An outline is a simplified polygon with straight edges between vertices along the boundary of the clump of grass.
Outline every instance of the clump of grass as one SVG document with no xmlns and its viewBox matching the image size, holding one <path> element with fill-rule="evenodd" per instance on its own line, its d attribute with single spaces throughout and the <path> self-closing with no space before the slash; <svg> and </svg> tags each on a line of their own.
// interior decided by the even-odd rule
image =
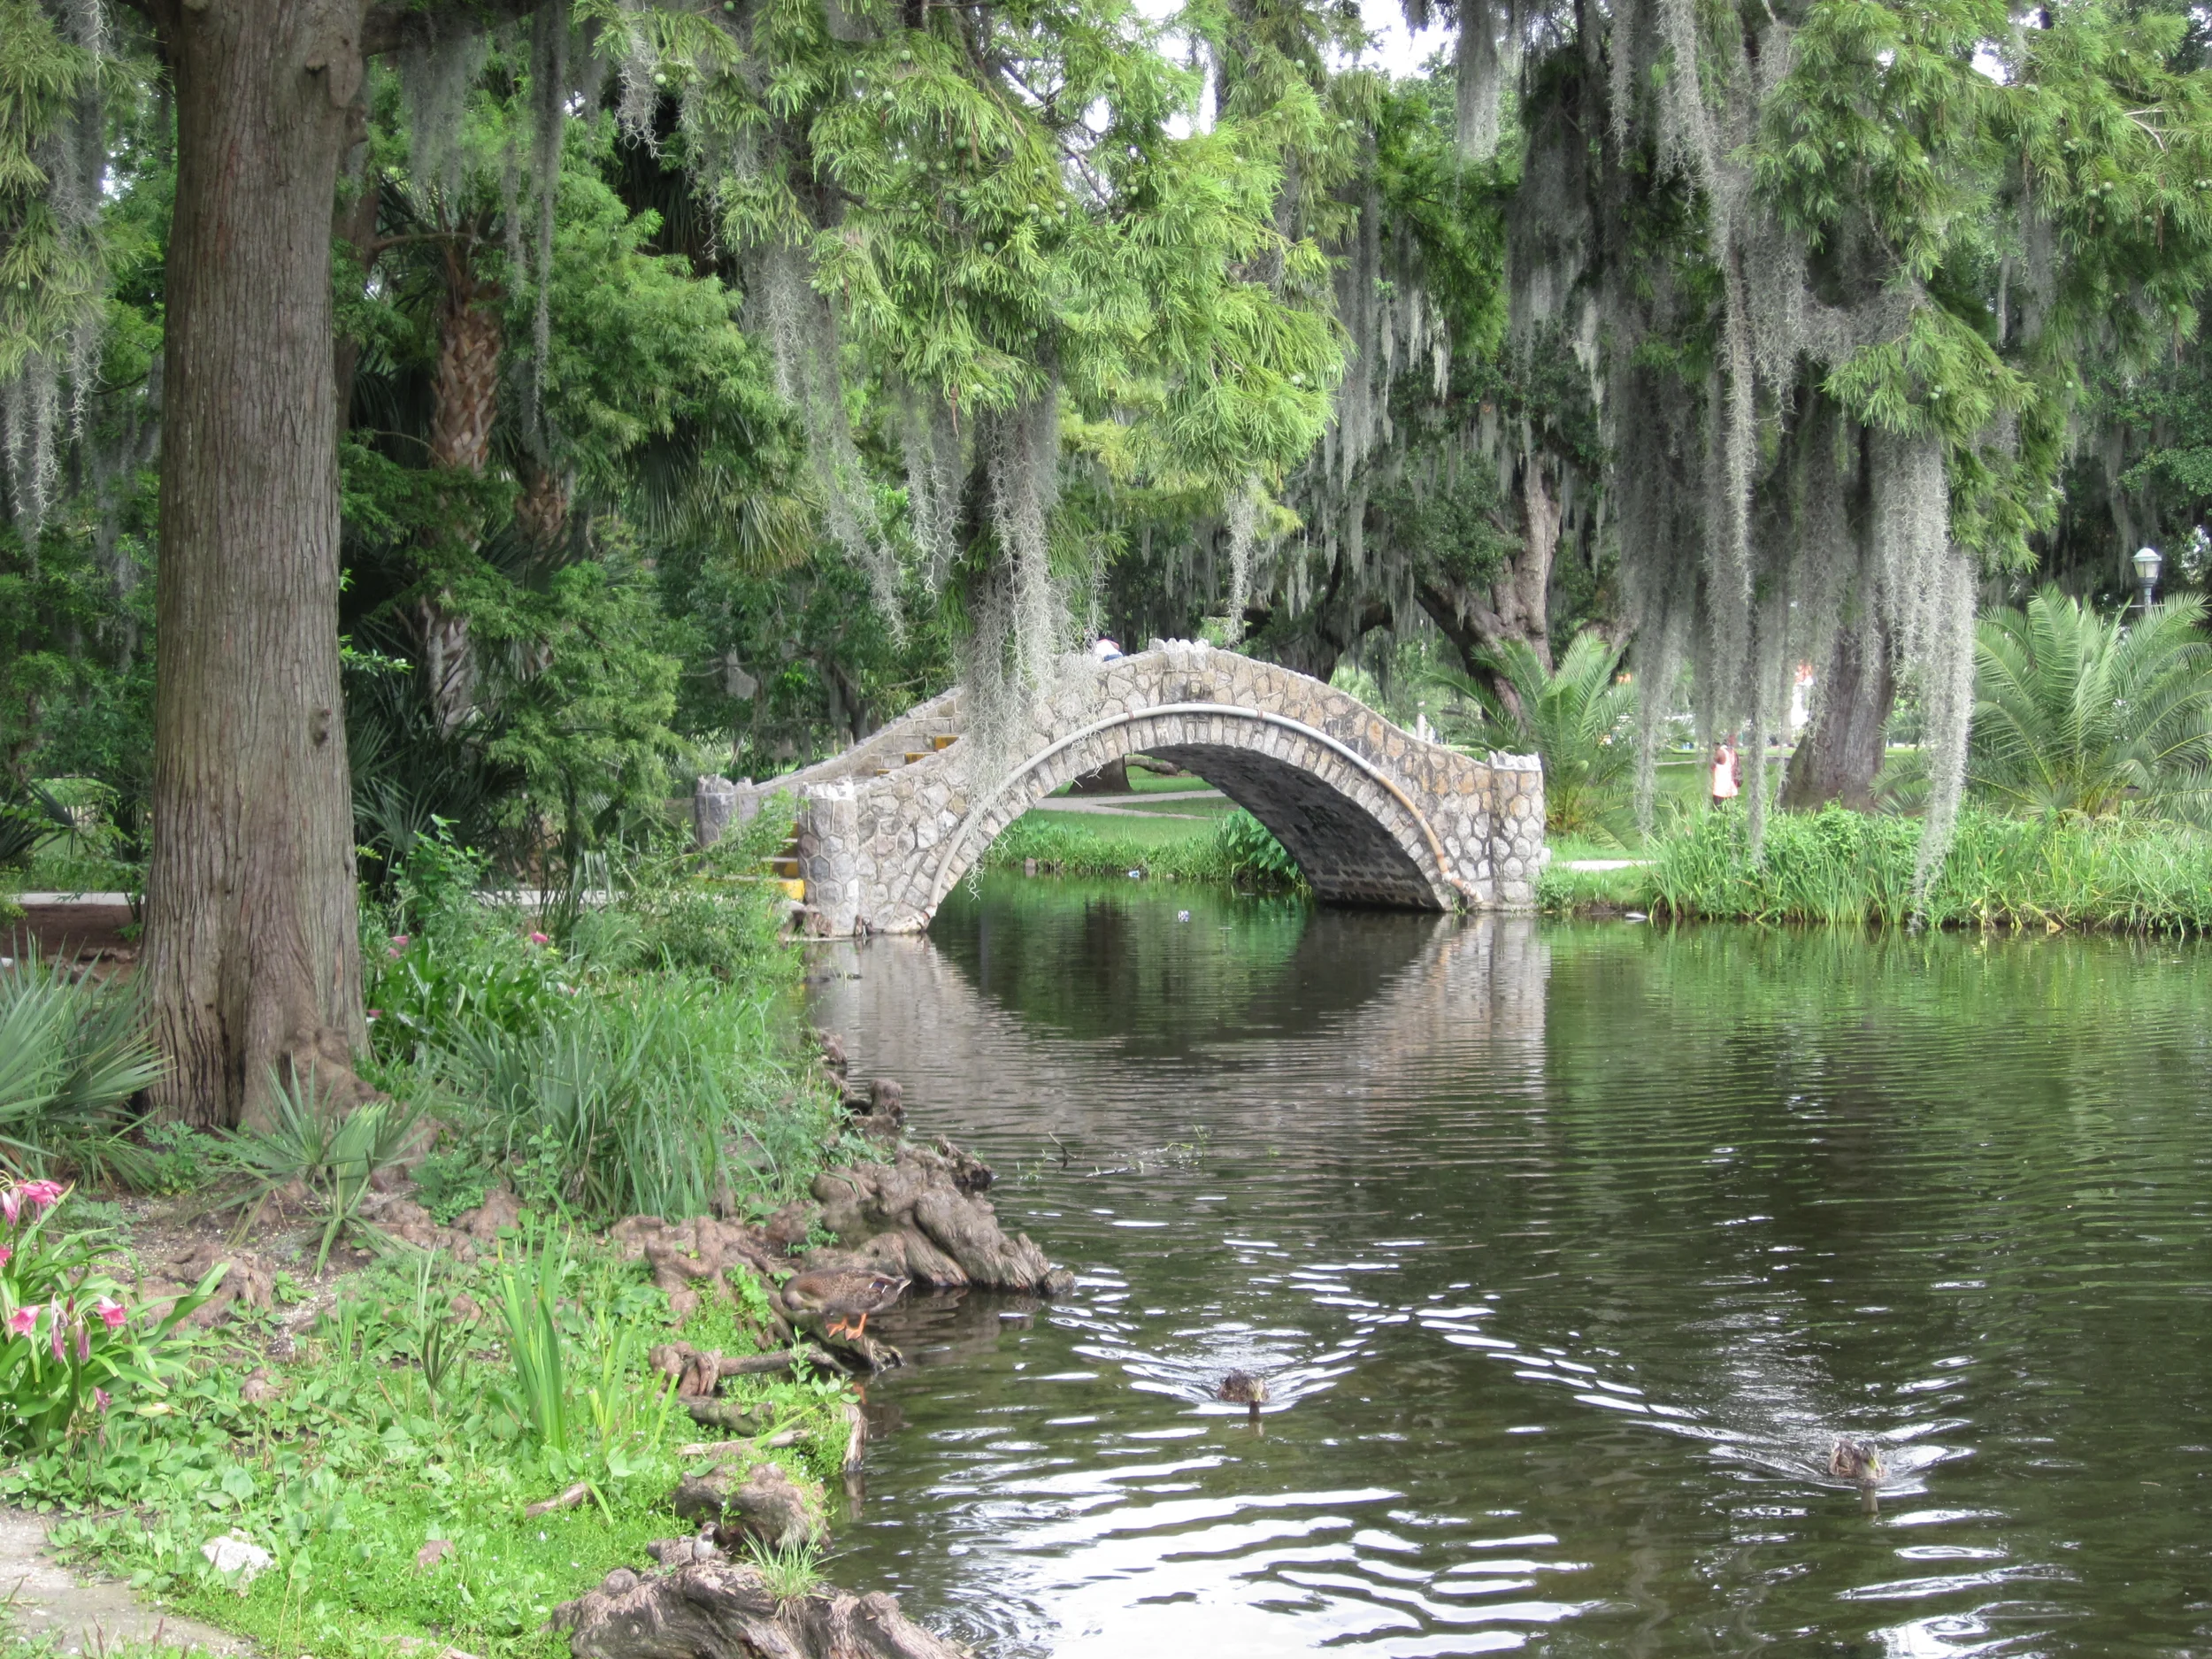
<svg viewBox="0 0 2212 1659">
<path fill-rule="evenodd" d="M 1724 811 L 1694 818 L 1655 846 L 1655 864 L 1639 872 L 1654 912 L 1677 917 L 1863 925 L 2100 929 L 2180 934 L 2212 931 L 2212 838 L 2185 826 L 2143 818 L 2025 820 L 1970 809 L 1961 814 L 1952 849 L 1917 907 L 1912 887 L 1921 825 L 1910 818 L 1864 815 L 1832 807 L 1810 815 L 1778 815 L 1769 821 L 1763 857 L 1752 858 L 1741 814 Z"/>
<path fill-rule="evenodd" d="M 787 1009 L 801 969 L 797 954 L 776 945 L 779 892 L 722 859 L 696 869 L 672 849 L 649 849 L 601 871 L 605 909 L 570 907 L 544 931 L 516 910 L 487 906 L 476 896 L 481 863 L 465 850 L 426 841 L 412 856 L 394 908 L 364 927 L 377 969 L 368 991 L 380 1084 L 452 1128 L 453 1139 L 425 1170 L 423 1199 L 442 1220 L 480 1200 L 485 1185 L 504 1174 L 534 1209 L 562 1208 L 589 1220 L 646 1212 L 675 1218 L 705 1212 L 725 1195 L 772 1203 L 800 1194 L 835 1133 L 834 1103 L 789 1049 Z M 743 852 L 779 834 L 773 821 L 748 826 Z"/>
<path fill-rule="evenodd" d="M 821 1584 L 818 1550 L 808 1544 L 796 1544 L 787 1547 L 771 1547 L 754 1538 L 748 1540 L 748 1562 L 760 1573 L 769 1590 L 781 1601 L 808 1594 Z"/>
</svg>

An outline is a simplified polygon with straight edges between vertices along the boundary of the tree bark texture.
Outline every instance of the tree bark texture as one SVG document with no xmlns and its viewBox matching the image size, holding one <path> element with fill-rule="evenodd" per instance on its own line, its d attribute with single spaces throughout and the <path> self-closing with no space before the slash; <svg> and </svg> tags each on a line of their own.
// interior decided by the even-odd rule
<svg viewBox="0 0 2212 1659">
<path fill-rule="evenodd" d="M 459 470 L 480 478 L 488 464 L 496 413 L 503 327 L 496 303 L 503 292 L 496 284 L 479 280 L 472 266 L 475 239 L 457 237 L 446 244 L 446 293 L 441 313 L 440 347 L 434 374 L 429 460 L 434 467 Z M 477 675 L 469 619 L 456 609 L 449 589 L 422 599 L 417 606 L 422 669 L 440 728 L 449 737 L 462 730 L 474 710 Z M 445 533 L 473 538 L 473 527 L 456 511 Z"/>
<path fill-rule="evenodd" d="M 358 1098 L 350 1055 L 365 1041 L 337 628 L 339 527 L 331 279 L 332 202 L 363 76 L 358 0 L 179 0 L 157 12 L 178 94 L 179 168 L 166 278 L 165 426 L 160 491 L 155 780 L 144 971 L 153 1025 L 171 1070 L 152 1094 L 164 1117 L 204 1124 L 256 1122 L 267 1111 L 271 1077 L 308 1076 Z"/>
<path fill-rule="evenodd" d="M 1788 764 L 1779 802 L 1786 810 L 1811 810 L 1834 801 L 1858 811 L 1874 810 L 1873 782 L 1885 759 L 1884 735 L 1896 693 L 1889 641 L 1885 632 L 1848 626 L 1839 628 L 1815 689 L 1816 703 L 1810 720 Z"/>
</svg>

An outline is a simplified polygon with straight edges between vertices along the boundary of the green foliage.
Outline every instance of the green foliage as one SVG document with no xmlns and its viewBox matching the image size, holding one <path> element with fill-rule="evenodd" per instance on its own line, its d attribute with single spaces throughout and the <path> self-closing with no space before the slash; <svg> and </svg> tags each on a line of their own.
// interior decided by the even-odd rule
<svg viewBox="0 0 2212 1659">
<path fill-rule="evenodd" d="M 194 1290 L 157 1313 L 126 1305 L 127 1291 L 100 1268 L 97 1234 L 55 1225 L 57 1212 L 69 1193 L 50 1180 L 0 1186 L 0 1445 L 14 1452 L 40 1452 L 99 1430 L 105 1415 L 117 1405 L 158 1413 L 159 1399 L 180 1368 L 170 1341 L 180 1323 L 204 1302 L 227 1265 L 212 1269 Z"/>
<path fill-rule="evenodd" d="M 1753 857 L 1740 812 L 1698 814 L 1654 848 L 1655 864 L 1642 875 L 1645 902 L 1655 915 L 1884 926 L 2084 927 L 2191 935 L 2212 929 L 2212 843 L 2187 826 L 2124 818 L 2024 820 L 1969 808 L 1962 812 L 1953 847 L 1921 899 L 1916 900 L 1913 879 L 1922 826 L 1911 818 L 1863 815 L 1833 806 L 1811 815 L 1778 815 L 1769 823 L 1763 856 Z"/>
<path fill-rule="evenodd" d="M 116 1131 L 125 1103 L 159 1078 L 164 1067 L 142 1030 L 139 1004 L 129 993 L 106 988 L 88 976 L 80 979 L 66 963 L 42 966 L 34 952 L 0 972 L 0 1163 L 12 1171 L 36 1172 L 57 1156 Z"/>
<path fill-rule="evenodd" d="M 1637 753 L 1633 738 L 1636 687 L 1618 672 L 1624 649 L 1592 630 L 1576 635 L 1555 670 L 1548 670 L 1527 642 L 1509 640 L 1483 658 L 1496 683 L 1489 684 L 1447 669 L 1431 676 L 1472 707 L 1473 741 L 1503 751 L 1537 754 L 1543 763 L 1547 833 L 1624 843 L 1632 832 L 1630 799 Z"/>
<path fill-rule="evenodd" d="M 174 1608 L 251 1636 L 270 1649 L 368 1656 L 426 1636 L 499 1656 L 549 1652 L 544 1624 L 554 1603 L 583 1594 L 616 1565 L 636 1565 L 646 1542 L 680 1529 L 665 1502 L 680 1473 L 668 1380 L 648 1365 L 649 1347 L 667 1336 L 665 1299 L 631 1265 L 581 1240 L 538 1243 L 525 1258 L 466 1268 L 422 1256 L 396 1257 L 356 1279 L 288 1363 L 269 1363 L 255 1336 L 193 1335 L 189 1372 L 171 1377 L 158 1417 L 113 1410 L 98 1440 L 24 1455 L 0 1474 L 0 1491 L 12 1502 L 79 1510 L 55 1531 L 56 1544 Z M 565 1385 L 567 1452 L 545 1446 L 515 1375 L 503 1316 L 472 1326 L 449 1311 L 457 1294 L 497 1308 L 501 1278 L 514 1276 L 538 1343 L 550 1321 Z M 802 1446 L 774 1455 L 798 1472 L 825 1473 L 816 1447 L 841 1440 L 848 1389 L 837 1381 L 734 1379 L 726 1394 L 770 1433 L 796 1430 Z M 274 1553 L 277 1565 L 246 1586 L 223 1579 L 199 1554 L 204 1540 L 234 1530 Z M 593 1494 L 587 1505 L 528 1517 L 525 1507 L 581 1481 Z M 256 1365 L 274 1383 L 276 1397 L 246 1403 L 239 1389 Z M 549 1299 L 541 1277 L 547 1256 L 564 1264 Z M 444 1546 L 426 1566 L 417 1557 L 433 1541 Z"/>
<path fill-rule="evenodd" d="M 570 1401 L 563 1337 L 557 1313 L 567 1263 L 565 1248 L 553 1235 L 547 1235 L 518 1252 L 518 1267 L 503 1271 L 498 1280 L 499 1302 L 523 1417 L 540 1448 L 565 1455 L 570 1451 Z"/>
<path fill-rule="evenodd" d="M 2212 649 L 2202 639 L 2205 603 L 2195 597 L 2167 602 L 2133 618 L 2106 617 L 2049 587 L 2018 611 L 2000 608 L 1978 624 L 1978 694 L 1968 781 L 1978 795 L 2009 810 L 2043 818 L 2101 817 L 2133 807 L 2205 825 L 2212 820 Z"/>
<path fill-rule="evenodd" d="M 1133 871 L 1152 877 L 1233 884 L 1264 892 L 1302 888 L 1305 883 L 1288 854 L 1258 820 L 1240 810 L 1194 834 L 1156 841 L 1055 821 L 1051 815 L 1033 813 L 1017 820 L 987 849 L 981 863 L 986 869 L 1021 868 L 1026 860 L 1035 859 L 1041 871 L 1069 874 L 1120 876 Z"/>
<path fill-rule="evenodd" d="M 229 1148 L 232 1158 L 259 1182 L 260 1191 L 247 1201 L 238 1235 L 245 1237 L 271 1196 L 293 1182 L 302 1183 L 320 1200 L 326 1220 L 312 1272 L 319 1278 L 341 1231 L 354 1224 L 373 1176 L 396 1161 L 415 1131 L 416 1110 L 397 1102 L 380 1099 L 361 1104 L 342 1104 L 319 1097 L 311 1079 L 290 1079 L 271 1076 L 272 1120 L 266 1126 L 242 1131 Z"/>
<path fill-rule="evenodd" d="M 727 1187 L 775 1202 L 797 1194 L 812 1175 L 835 1122 L 818 1086 L 802 1079 L 782 1044 L 783 1017 L 799 961 L 777 943 L 781 894 L 759 878 L 759 860 L 789 834 L 789 812 L 769 810 L 703 859 L 660 844 L 602 864 L 605 892 L 568 911 L 562 940 L 477 898 L 478 859 L 442 837 L 424 840 L 399 874 L 392 909 L 364 929 L 403 919 L 416 932 L 393 933 L 370 962 L 371 1030 L 385 1087 L 450 1126 L 454 1139 L 422 1167 L 423 1202 L 443 1219 L 480 1201 L 486 1184 L 504 1168 L 528 1200 L 606 1220 L 640 1211 L 676 1217 L 706 1212 Z"/>
</svg>

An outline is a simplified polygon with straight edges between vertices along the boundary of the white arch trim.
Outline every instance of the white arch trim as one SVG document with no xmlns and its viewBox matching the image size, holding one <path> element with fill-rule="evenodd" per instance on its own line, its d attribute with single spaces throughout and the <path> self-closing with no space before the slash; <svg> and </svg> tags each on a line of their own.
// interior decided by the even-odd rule
<svg viewBox="0 0 2212 1659">
<path fill-rule="evenodd" d="M 1440 841 L 1425 817 L 1401 787 L 1365 757 L 1328 733 L 1287 716 L 1235 704 L 1210 703 L 1177 703 L 1148 706 L 1105 717 L 1055 741 L 1013 769 L 966 815 L 955 844 L 961 844 L 1015 783 L 1073 746 L 1119 726 L 1157 716 L 1196 715 L 1226 717 L 1274 726 L 1319 744 L 1355 767 L 1394 798 L 1418 827 L 1429 849 L 1438 878 L 1471 904 L 1478 897 L 1455 875 Z M 938 878 L 933 879 L 928 909 L 933 912 L 974 858 L 963 859 L 950 881 L 941 879 L 951 860 L 940 864 Z"/>
</svg>

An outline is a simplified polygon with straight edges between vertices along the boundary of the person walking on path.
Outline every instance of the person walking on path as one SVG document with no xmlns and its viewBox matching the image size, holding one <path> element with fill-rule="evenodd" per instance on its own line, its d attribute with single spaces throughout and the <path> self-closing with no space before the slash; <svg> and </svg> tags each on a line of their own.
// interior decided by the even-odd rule
<svg viewBox="0 0 2212 1659">
<path fill-rule="evenodd" d="M 1711 765 L 1710 794 L 1713 806 L 1717 808 L 1738 796 L 1740 788 L 1740 763 L 1732 741 L 1724 738 L 1715 745 Z"/>
</svg>

